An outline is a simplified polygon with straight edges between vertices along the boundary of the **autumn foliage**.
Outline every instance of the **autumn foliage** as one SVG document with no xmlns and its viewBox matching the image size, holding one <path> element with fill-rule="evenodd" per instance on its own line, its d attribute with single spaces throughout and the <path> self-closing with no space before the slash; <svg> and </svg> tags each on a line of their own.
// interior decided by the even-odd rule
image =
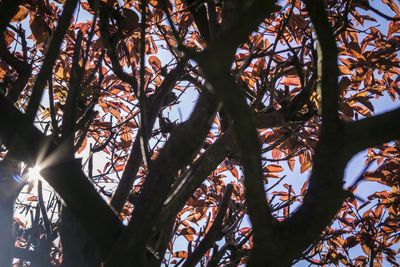
<svg viewBox="0 0 400 267">
<path fill-rule="evenodd" d="M 0 230 L 0 266 L 289 266 L 300 261 L 314 265 L 377 266 L 399 266 L 400 242 L 400 59 L 400 10 L 395 1 L 383 0 L 300 1 L 162 0 L 120 1 L 106 0 L 3 0 L 0 4 Z M 346 164 L 360 151 L 363 157 L 358 166 L 345 176 Z M 383 99 L 396 109 L 389 111 L 381 105 Z M 34 170 L 40 171 L 41 179 L 33 180 Z"/>
</svg>

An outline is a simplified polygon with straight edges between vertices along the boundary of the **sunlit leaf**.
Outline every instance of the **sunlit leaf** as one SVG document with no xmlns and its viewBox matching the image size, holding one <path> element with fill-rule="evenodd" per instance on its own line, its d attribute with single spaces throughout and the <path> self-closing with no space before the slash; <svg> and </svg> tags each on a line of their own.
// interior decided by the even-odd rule
<svg viewBox="0 0 400 267">
<path fill-rule="evenodd" d="M 11 20 L 11 22 L 20 22 L 26 18 L 28 14 L 28 9 L 21 5 L 20 4 L 19 9 L 17 13 Z"/>
</svg>

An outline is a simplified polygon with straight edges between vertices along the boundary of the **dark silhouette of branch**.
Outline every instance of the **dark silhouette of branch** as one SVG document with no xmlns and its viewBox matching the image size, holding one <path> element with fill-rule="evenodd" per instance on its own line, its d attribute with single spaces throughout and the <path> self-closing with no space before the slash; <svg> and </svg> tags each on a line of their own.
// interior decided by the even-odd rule
<svg viewBox="0 0 400 267">
<path fill-rule="evenodd" d="M 71 74 L 68 93 L 66 101 L 64 108 L 64 114 L 62 124 L 62 135 L 61 137 L 62 141 L 70 143 L 70 152 L 72 155 L 73 149 L 73 145 L 75 129 L 76 121 L 76 102 L 80 92 L 80 82 L 82 78 L 83 74 L 83 68 L 79 67 L 79 63 L 81 56 L 80 54 L 82 38 L 83 35 L 81 31 L 79 31 L 75 41 L 74 52 L 72 61 Z"/>
<path fill-rule="evenodd" d="M 19 7 L 19 5 L 23 2 L 19 0 L 13 1 L 15 0 L 5 0 L 0 3 L 1 16 L 0 17 L 0 33 L 4 33 L 8 24 L 18 11 Z"/>
<path fill-rule="evenodd" d="M 322 104 L 322 131 L 332 132 L 333 131 L 337 131 L 340 126 L 338 114 L 338 73 L 339 75 L 337 60 L 337 50 L 336 43 L 331 25 L 327 18 L 327 15 L 323 3 L 320 1 L 309 1 L 305 1 L 308 10 L 318 38 L 318 42 L 317 46 L 318 56 L 321 66 L 318 66 L 318 73 L 320 80 L 318 86 L 319 86 L 319 90 L 318 94 L 320 94 L 322 98 L 321 102 Z"/>
<path fill-rule="evenodd" d="M 137 94 L 138 92 L 138 83 L 136 78 L 134 75 L 130 75 L 124 71 L 119 61 L 119 57 L 115 48 L 115 44 L 111 42 L 108 27 L 109 23 L 109 19 L 110 13 L 115 14 L 111 11 L 115 11 L 106 5 L 107 4 L 102 3 L 99 9 L 99 18 L 100 22 L 99 24 L 102 42 L 109 58 L 111 60 L 112 68 L 116 76 L 122 81 L 130 85 L 133 91 Z"/>
<path fill-rule="evenodd" d="M 358 121 L 350 122 L 345 122 L 346 142 L 346 147 L 350 153 L 355 154 L 367 148 L 377 146 L 390 141 L 398 139 L 400 135 L 400 126 L 398 122 L 400 117 L 400 107 L 391 111 L 378 115 L 366 118 Z"/>
<path fill-rule="evenodd" d="M 217 215 L 215 219 L 208 232 L 207 232 L 202 240 L 195 249 L 188 257 L 182 266 L 183 267 L 188 267 L 195 266 L 200 260 L 207 251 L 213 246 L 214 242 L 219 240 L 223 237 L 222 228 L 222 224 L 228 208 L 233 190 L 233 186 L 231 184 L 227 184 L 224 195 L 219 207 Z"/>
<path fill-rule="evenodd" d="M 78 3 L 78 0 L 66 0 L 65 5 L 64 3 L 63 11 L 59 20 L 57 28 L 55 31 L 47 50 L 47 52 L 43 62 L 40 70 L 36 78 L 35 83 L 33 87 L 28 106 L 26 110 L 26 121 L 32 123 L 34 118 L 36 115 L 41 100 L 44 87 L 49 78 L 52 73 L 53 68 L 56 58 L 58 57 L 61 44 L 64 38 L 64 36 L 70 24 L 73 13 Z"/>
<path fill-rule="evenodd" d="M 122 209 L 129 195 L 133 184 L 136 179 L 136 175 L 142 161 L 142 156 L 140 146 L 140 137 L 137 136 L 132 147 L 132 150 L 127 161 L 123 174 L 111 201 L 110 205 L 119 213 Z M 160 86 L 157 90 L 154 96 L 150 97 L 149 100 L 148 106 L 150 110 L 146 116 L 148 121 L 146 123 L 147 128 L 146 131 L 151 132 L 158 115 L 163 106 L 163 102 L 168 93 L 173 89 L 178 79 L 183 73 L 187 60 L 180 60 L 174 70 L 172 70 L 168 73 Z"/>
<path fill-rule="evenodd" d="M 73 214 L 89 235 L 96 243 L 101 253 L 106 256 L 122 230 L 123 226 L 116 215 L 97 192 L 84 174 L 81 168 L 81 164 L 79 160 L 63 158 L 64 149 L 62 145 L 57 145 L 44 135 L 34 126 L 26 123 L 24 116 L 14 107 L 9 102 L 4 96 L 0 96 L 0 126 L 0 136 L 2 143 L 15 154 L 17 159 L 25 162 L 38 162 L 34 159 L 39 155 L 43 155 L 43 162 L 38 163 L 46 164 L 41 173 L 47 182 L 53 187 L 64 202 L 71 209 Z M 17 129 L 23 129 L 24 133 L 22 133 Z"/>
<path fill-rule="evenodd" d="M 6 45 L 5 41 L 4 36 L 0 36 L 0 56 L 5 62 L 11 66 L 17 71 L 18 75 L 17 80 L 13 83 L 6 96 L 12 103 L 16 102 L 20 94 L 26 85 L 28 81 L 32 71 L 32 66 L 25 61 L 19 59 L 15 56 L 10 53 Z M 24 36 L 22 36 L 22 40 L 26 40 Z"/>
<path fill-rule="evenodd" d="M 189 119 L 175 128 L 170 137 L 157 157 L 152 164 L 152 167 L 143 184 L 140 196 L 135 207 L 134 213 L 126 231 L 120 237 L 117 244 L 114 247 L 111 255 L 107 261 L 110 267 L 120 264 L 143 264 L 143 258 L 146 247 L 146 243 L 153 229 L 153 227 L 158 221 L 160 217 L 160 210 L 170 191 L 171 186 L 178 171 L 190 163 L 195 155 L 199 150 L 203 141 L 209 130 L 217 109 L 217 102 L 214 96 L 206 91 L 201 94 Z"/>
</svg>

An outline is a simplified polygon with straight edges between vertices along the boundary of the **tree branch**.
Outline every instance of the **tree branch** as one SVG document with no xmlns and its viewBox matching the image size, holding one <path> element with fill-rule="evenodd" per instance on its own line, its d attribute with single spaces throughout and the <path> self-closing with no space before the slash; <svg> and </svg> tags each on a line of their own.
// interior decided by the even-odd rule
<svg viewBox="0 0 400 267">
<path fill-rule="evenodd" d="M 78 0 L 66 0 L 63 9 L 56 31 L 54 33 L 53 37 L 49 46 L 41 68 L 36 78 L 35 83 L 32 89 L 32 93 L 29 102 L 26 112 L 26 116 L 25 118 L 27 122 L 32 123 L 33 121 L 41 101 L 43 90 L 47 81 L 49 80 L 49 76 L 51 75 L 55 61 L 59 54 L 59 50 L 65 34 L 70 24 L 73 13 L 77 5 Z"/>
<path fill-rule="evenodd" d="M 322 131 L 337 131 L 340 124 L 338 114 L 338 79 L 337 48 L 336 43 L 331 25 L 329 21 L 322 1 L 318 0 L 317 1 L 305 0 L 306 6 L 310 16 L 316 32 L 318 40 L 318 43 L 317 47 L 319 60 L 321 65 L 318 66 L 318 74 L 320 77 L 320 84 L 317 85 L 320 92 L 318 92 L 322 97 Z"/>
<path fill-rule="evenodd" d="M 400 108 L 378 115 L 357 121 L 345 123 L 346 141 L 346 147 L 349 153 L 355 154 L 365 149 L 383 144 L 400 138 L 400 125 L 398 122 L 400 118 Z"/>
<path fill-rule="evenodd" d="M 92 185 L 84 174 L 78 161 L 73 159 L 65 160 L 62 156 L 64 151 L 62 145 L 57 146 L 47 137 L 46 137 L 34 126 L 26 123 L 25 117 L 2 96 L 0 96 L 0 126 L 1 124 L 0 133 L 1 142 L 16 154 L 18 160 L 29 162 L 35 162 L 39 164 L 44 168 L 41 173 L 44 178 L 54 189 L 59 195 L 66 205 L 70 207 L 77 219 L 88 232 L 90 236 L 98 245 L 101 252 L 106 256 L 117 238 L 123 227 L 117 216 L 108 206 Z M 41 157 L 42 161 L 38 162 L 34 159 Z M 23 129 L 23 133 L 17 129 Z"/>
<path fill-rule="evenodd" d="M 207 92 L 203 92 L 200 97 L 189 119 L 178 127 L 172 132 L 170 137 L 154 162 L 150 171 L 143 184 L 142 190 L 135 208 L 133 216 L 126 231 L 120 237 L 119 241 L 114 247 L 111 255 L 106 262 L 113 266 L 120 264 L 141 264 L 145 253 L 146 244 L 155 224 L 157 223 L 160 217 L 160 210 L 169 192 L 177 172 L 191 162 L 198 151 L 211 126 L 214 117 L 217 110 L 217 103 L 215 97 Z"/>
<path fill-rule="evenodd" d="M 100 19 L 99 27 L 101 35 L 101 39 L 106 50 L 107 54 L 111 61 L 113 71 L 118 78 L 122 81 L 130 85 L 133 91 L 137 94 L 138 92 L 138 84 L 135 74 L 130 75 L 124 71 L 119 61 L 118 55 L 113 44 L 110 41 L 110 37 L 108 28 L 109 18 L 109 14 L 114 10 L 109 7 L 105 4 L 101 2 L 99 19 Z"/>
<path fill-rule="evenodd" d="M 142 161 L 142 156 L 140 146 L 140 137 L 137 136 L 134 143 L 126 165 L 120 181 L 112 198 L 110 205 L 119 213 L 122 209 L 136 179 L 136 175 Z M 178 78 L 182 75 L 187 61 L 182 59 L 177 65 L 174 70 L 170 71 L 165 78 L 153 97 L 150 97 L 148 105 L 151 108 L 147 115 L 146 132 L 150 132 L 162 107 L 162 103 L 166 96 L 174 87 Z"/>
<path fill-rule="evenodd" d="M 208 231 L 205 235 L 202 241 L 201 241 L 193 252 L 186 260 L 182 266 L 183 267 L 191 267 L 196 265 L 207 251 L 212 247 L 214 242 L 219 240 L 223 237 L 222 228 L 222 224 L 228 208 L 231 199 L 231 195 L 233 191 L 233 187 L 232 184 L 228 184 L 225 189 L 224 195 L 219 207 L 217 215 L 212 225 Z"/>
<path fill-rule="evenodd" d="M 6 63 L 11 66 L 17 71 L 18 75 L 17 79 L 7 93 L 7 97 L 12 103 L 16 102 L 20 94 L 26 85 L 28 81 L 32 71 L 32 66 L 26 62 L 18 59 L 18 58 L 10 53 L 7 47 L 3 35 L 0 38 L 0 56 L 4 61 Z"/>
<path fill-rule="evenodd" d="M 18 12 L 18 8 L 22 1 L 20 0 L 14 1 L 16 0 L 3 0 L 0 4 L 0 10 L 4 10 L 3 11 L 7 10 L 7 12 L 2 12 L 1 16 L 0 17 L 0 33 L 3 34 L 3 33 L 6 29 L 7 26 L 11 20 L 16 14 Z"/>
</svg>

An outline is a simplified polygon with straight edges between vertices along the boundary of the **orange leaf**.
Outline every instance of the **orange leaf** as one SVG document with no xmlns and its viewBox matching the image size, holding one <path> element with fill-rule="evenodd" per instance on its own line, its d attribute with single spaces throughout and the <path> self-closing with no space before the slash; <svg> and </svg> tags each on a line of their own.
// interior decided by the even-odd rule
<svg viewBox="0 0 400 267">
<path fill-rule="evenodd" d="M 300 86 L 300 81 L 299 77 L 283 77 L 283 78 L 280 83 L 281 85 L 294 86 Z"/>
<path fill-rule="evenodd" d="M 121 121 L 121 118 L 119 112 L 115 109 L 110 107 L 109 110 L 109 111 L 112 115 L 118 119 L 118 121 Z"/>
<path fill-rule="evenodd" d="M 28 14 L 28 9 L 23 6 L 21 6 L 20 4 L 19 9 L 17 13 L 11 20 L 11 22 L 20 22 L 26 18 Z"/>
<path fill-rule="evenodd" d="M 15 39 L 14 40 L 15 33 L 9 30 L 6 30 L 4 34 L 5 39 L 7 47 L 9 47 L 11 44 Z"/>
<path fill-rule="evenodd" d="M 338 66 L 339 70 L 339 75 L 351 75 L 353 74 L 351 70 L 345 66 Z"/>
<path fill-rule="evenodd" d="M 267 166 L 264 169 L 264 171 L 269 172 L 282 172 L 284 169 L 278 164 L 271 164 Z"/>
<path fill-rule="evenodd" d="M 370 249 L 366 244 L 362 244 L 362 248 L 365 254 L 369 256 L 370 255 L 369 252 L 370 254 Z"/>
<path fill-rule="evenodd" d="M 37 201 L 37 198 L 35 196 L 31 196 L 26 199 L 28 201 Z"/>
<path fill-rule="evenodd" d="M 303 173 L 308 170 L 311 166 L 311 162 L 309 161 L 305 162 L 305 163 L 301 165 L 301 173 Z"/>
<path fill-rule="evenodd" d="M 294 158 L 290 158 L 287 162 L 288 165 L 291 171 L 295 170 L 294 169 L 295 163 L 295 159 Z"/>
<path fill-rule="evenodd" d="M 81 146 L 79 148 L 77 152 L 79 154 L 86 148 L 87 144 L 87 137 L 85 137 L 84 141 L 83 141 Z"/>
<path fill-rule="evenodd" d="M 236 168 L 232 168 L 230 171 L 234 177 L 238 179 L 239 177 L 238 172 Z"/>
<path fill-rule="evenodd" d="M 129 148 L 132 142 L 132 137 L 130 133 L 125 131 L 121 135 L 121 145 L 126 148 Z"/>
<path fill-rule="evenodd" d="M 116 171 L 118 172 L 123 170 L 125 166 L 124 164 L 119 164 L 121 165 L 116 165 L 115 168 Z"/>
<path fill-rule="evenodd" d="M 309 152 L 307 151 L 306 151 L 304 156 L 303 161 L 301 165 L 301 173 L 303 173 L 308 170 L 311 166 L 311 157 Z"/>
<path fill-rule="evenodd" d="M 150 56 L 148 60 L 149 64 L 151 65 L 153 69 L 157 70 L 161 68 L 161 61 L 155 56 Z"/>
<path fill-rule="evenodd" d="M 174 253 L 173 253 L 172 257 L 183 258 L 187 258 L 188 254 L 186 251 L 178 251 Z"/>
<path fill-rule="evenodd" d="M 367 109 L 369 108 L 363 107 L 364 106 L 354 104 L 353 106 L 352 104 L 352 108 L 362 115 L 366 117 L 367 117 L 371 116 L 371 112 Z"/>
</svg>

